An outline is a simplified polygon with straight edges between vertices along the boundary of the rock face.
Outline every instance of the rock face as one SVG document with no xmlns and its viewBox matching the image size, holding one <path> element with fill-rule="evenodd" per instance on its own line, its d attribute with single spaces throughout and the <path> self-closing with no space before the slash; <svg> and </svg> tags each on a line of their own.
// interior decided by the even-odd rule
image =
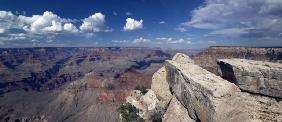
<svg viewBox="0 0 282 122">
<path fill-rule="evenodd" d="M 162 121 L 165 122 L 195 122 L 195 120 L 191 119 L 186 108 L 176 99 L 178 98 L 173 97 L 171 100 L 169 105 L 166 111 L 166 112 L 163 117 Z"/>
<path fill-rule="evenodd" d="M 220 75 L 224 78 L 240 87 L 242 90 L 254 93 L 256 93 L 273 97 L 282 98 L 282 64 L 280 63 L 276 63 L 257 61 L 242 59 L 220 59 L 222 60 L 218 60 Z"/>
<path fill-rule="evenodd" d="M 252 94 L 240 91 L 239 87 L 234 84 L 227 81 L 220 77 L 215 75 L 200 67 L 194 64 L 190 61 L 185 62 L 181 61 L 180 62 L 171 60 L 165 61 L 165 68 L 167 72 L 167 81 L 169 85 L 171 92 L 187 110 L 189 116 L 193 119 L 197 121 L 217 122 L 234 121 L 234 122 L 241 121 L 281 121 L 282 109 L 282 105 L 281 101 L 277 101 L 273 98 L 263 96 L 255 94 Z M 177 55 L 182 55 L 182 57 L 186 57 L 182 53 Z"/>
<path fill-rule="evenodd" d="M 167 75 L 165 68 L 166 67 L 163 67 L 160 69 L 155 73 L 154 74 L 152 78 L 152 81 L 151 88 L 156 94 L 159 99 L 162 103 L 162 106 L 166 106 L 169 102 L 172 96 L 169 89 L 169 86 L 166 80 L 166 73 Z"/>
<path fill-rule="evenodd" d="M 239 92 L 239 89 L 233 84 L 229 83 L 225 81 L 219 77 L 214 75 L 203 69 L 198 66 L 191 63 L 181 64 L 174 61 L 167 61 L 165 65 L 167 69 L 168 73 L 168 81 L 172 90 L 172 92 L 176 97 L 187 109 L 190 116 L 195 120 L 199 119 L 202 121 L 214 121 L 227 120 L 227 115 L 230 114 L 232 109 L 237 109 L 225 102 L 234 100 L 234 96 L 235 92 Z M 246 114 L 238 110 L 239 113 L 238 118 L 246 118 Z M 230 110 L 223 109 L 227 107 Z"/>
<path fill-rule="evenodd" d="M 160 69 L 153 75 L 152 80 L 151 88 L 155 93 L 158 97 L 158 98 L 162 103 L 163 108 L 166 108 L 163 106 L 167 106 L 172 97 L 171 93 L 169 89 L 169 85 L 167 81 L 167 73 L 165 67 L 163 67 Z M 172 60 L 182 64 L 189 63 L 194 63 L 192 59 L 189 56 L 181 54 L 182 53 L 176 53 Z"/>
</svg>

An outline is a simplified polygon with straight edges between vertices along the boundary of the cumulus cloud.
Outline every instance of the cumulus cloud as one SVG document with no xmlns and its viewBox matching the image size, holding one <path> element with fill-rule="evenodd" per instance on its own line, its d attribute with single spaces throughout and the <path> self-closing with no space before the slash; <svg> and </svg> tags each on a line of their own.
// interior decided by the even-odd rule
<svg viewBox="0 0 282 122">
<path fill-rule="evenodd" d="M 160 21 L 159 24 L 165 24 L 165 21 Z"/>
<path fill-rule="evenodd" d="M 1 28 L 0 29 L 0 34 L 3 33 L 5 33 L 5 29 Z"/>
<path fill-rule="evenodd" d="M 156 38 L 156 40 L 162 41 L 167 41 L 165 42 L 172 41 L 172 38 L 160 37 Z"/>
<path fill-rule="evenodd" d="M 42 15 L 37 15 L 27 16 L 21 15 L 17 16 L 12 13 L 13 12 L 4 11 L 0 11 L 0 27 L 6 29 L 16 28 L 20 29 L 29 33 L 54 33 L 61 32 L 59 33 L 73 32 L 71 33 L 80 32 L 108 32 L 113 30 L 105 26 L 105 17 L 106 16 L 101 13 L 96 13 L 92 15 L 87 18 L 83 19 L 83 21 L 81 25 L 78 30 L 77 27 L 71 22 L 76 22 L 77 20 L 68 19 L 66 18 L 62 18 L 55 14 L 49 11 L 44 12 Z"/>
<path fill-rule="evenodd" d="M 186 27 L 183 27 L 181 24 L 179 27 L 175 28 L 176 31 L 185 32 L 187 31 Z"/>
<path fill-rule="evenodd" d="M 104 15 L 101 13 L 96 13 L 93 15 L 89 16 L 89 17 L 84 19 L 82 25 L 80 27 L 81 31 L 90 32 L 99 32 L 106 31 L 110 30 L 106 28 L 105 25 L 105 15 Z"/>
<path fill-rule="evenodd" d="M 134 31 L 132 30 L 142 29 L 143 27 L 143 20 L 142 19 L 139 21 L 131 18 L 127 18 L 126 21 L 126 23 L 123 29 L 126 31 Z"/>
<path fill-rule="evenodd" d="M 65 23 L 63 27 L 65 31 L 72 32 L 78 32 L 78 29 L 71 23 Z"/>
<path fill-rule="evenodd" d="M 206 29 L 212 31 L 208 34 L 214 35 L 231 36 L 235 35 L 235 37 L 259 37 L 259 38 L 267 36 L 277 37 L 282 31 L 282 0 L 206 0 L 205 4 L 192 12 L 192 16 L 191 20 L 180 25 L 182 31 L 190 27 L 201 29 Z"/>
<path fill-rule="evenodd" d="M 9 20 L 13 19 L 16 17 L 11 13 L 13 12 L 7 11 L 0 11 L 0 19 L 4 20 L 2 19 Z"/>
<path fill-rule="evenodd" d="M 53 32 L 56 32 L 69 31 L 64 29 L 63 24 L 69 21 L 69 19 L 66 19 L 62 18 L 55 14 L 49 11 L 47 11 L 42 14 L 44 15 L 34 15 L 30 17 L 25 16 L 21 15 L 20 14 L 17 18 L 17 20 L 19 27 L 23 27 L 21 28 L 28 32 L 35 33 Z"/>
<path fill-rule="evenodd" d="M 190 39 L 191 41 L 191 38 L 183 39 L 185 38 L 180 38 L 176 39 L 178 38 L 174 38 L 168 37 L 170 38 L 163 37 L 159 38 L 156 38 L 156 39 L 159 43 L 174 44 L 186 44 L 184 43 L 189 44 L 191 43 Z"/>
<path fill-rule="evenodd" d="M 132 13 L 130 12 L 126 12 L 127 17 L 128 16 L 132 15 Z"/>
<path fill-rule="evenodd" d="M 140 37 L 135 39 L 134 38 L 133 43 L 137 44 L 135 43 L 147 43 L 152 41 L 150 39 L 142 38 L 144 37 Z"/>
<path fill-rule="evenodd" d="M 105 25 L 105 16 L 101 13 L 96 13 L 82 20 L 82 22 L 80 20 L 76 19 L 63 18 L 54 13 L 49 11 L 45 11 L 42 15 L 33 15 L 29 16 L 23 15 L 18 15 L 21 13 L 14 14 L 9 11 L 0 11 L 0 42 L 6 46 L 10 47 L 15 46 L 19 47 L 23 45 L 26 46 L 41 45 L 45 46 L 49 44 L 57 44 L 61 43 L 61 44 L 65 45 L 64 42 L 71 43 L 70 40 L 86 40 L 90 38 L 94 38 L 96 32 L 109 32 L 114 30 Z M 81 26 L 78 28 L 75 26 L 80 22 L 81 22 Z"/>
</svg>

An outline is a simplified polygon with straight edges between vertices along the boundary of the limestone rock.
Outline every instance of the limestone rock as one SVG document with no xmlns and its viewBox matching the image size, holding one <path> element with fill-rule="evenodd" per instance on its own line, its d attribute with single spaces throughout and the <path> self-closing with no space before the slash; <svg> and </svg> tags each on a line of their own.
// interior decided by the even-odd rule
<svg viewBox="0 0 282 122">
<path fill-rule="evenodd" d="M 142 102 L 143 103 L 148 107 L 146 109 L 150 111 L 154 110 L 156 108 L 157 104 L 159 101 L 156 96 L 154 92 L 155 91 L 149 90 L 148 91 L 145 95 L 140 98 L 140 99 Z"/>
<path fill-rule="evenodd" d="M 172 96 L 169 89 L 169 86 L 166 80 L 166 73 L 167 75 L 165 68 L 166 67 L 163 67 L 156 72 L 154 74 L 152 78 L 152 81 L 151 88 L 155 93 L 157 96 L 157 97 L 162 103 L 163 108 L 165 108 L 169 102 Z"/>
<path fill-rule="evenodd" d="M 162 120 L 164 122 L 195 122 L 195 120 L 191 119 L 186 108 L 176 99 L 178 98 L 173 97 L 171 100 L 166 112 L 163 117 Z"/>
<path fill-rule="evenodd" d="M 152 119 L 152 118 L 157 111 L 158 113 L 159 107 L 159 100 L 158 100 L 156 95 L 155 95 L 154 91 L 150 90 L 148 90 L 148 92 L 144 95 L 140 97 L 138 95 L 134 95 L 128 96 L 125 101 L 131 104 L 138 109 L 139 109 L 139 116 L 146 120 L 148 120 Z M 134 91 L 133 94 L 138 92 Z M 134 97 L 137 96 L 139 97 Z"/>
<path fill-rule="evenodd" d="M 281 100 L 280 102 L 272 98 L 241 92 L 239 88 L 236 85 L 225 80 L 192 63 L 180 63 L 176 61 L 169 60 L 165 62 L 165 67 L 167 71 L 167 79 L 172 93 L 187 110 L 189 115 L 192 119 L 197 120 L 211 122 L 222 122 L 229 121 L 227 122 L 248 121 L 282 121 L 278 119 L 281 118 L 282 112 Z"/>
<path fill-rule="evenodd" d="M 218 60 L 218 63 L 220 71 L 219 70 L 221 76 L 229 81 L 234 83 L 242 89 L 242 90 L 254 93 L 256 93 L 273 97 L 282 98 L 282 64 L 280 63 L 275 63 L 258 61 L 242 59 L 220 59 L 222 60 Z"/>
<path fill-rule="evenodd" d="M 173 56 L 172 60 L 177 62 L 180 63 L 194 63 L 194 61 L 188 56 L 184 54 L 180 53 L 176 53 L 174 57 Z"/>
</svg>

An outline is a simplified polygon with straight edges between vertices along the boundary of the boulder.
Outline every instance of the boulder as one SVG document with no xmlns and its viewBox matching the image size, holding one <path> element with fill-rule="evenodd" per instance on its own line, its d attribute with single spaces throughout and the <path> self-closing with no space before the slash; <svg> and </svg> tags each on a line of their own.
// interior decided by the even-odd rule
<svg viewBox="0 0 282 122">
<path fill-rule="evenodd" d="M 195 120 L 191 119 L 186 108 L 176 99 L 178 98 L 173 97 L 170 102 L 166 112 L 163 117 L 162 120 L 164 122 L 173 122 L 171 121 L 176 122 L 195 122 Z"/>
<path fill-rule="evenodd" d="M 250 60 L 242 59 L 219 59 L 218 62 L 219 70 L 219 74 L 224 78 L 240 87 L 240 89 L 241 89 L 248 92 L 260 94 L 278 98 L 282 98 L 282 64 L 280 63 L 275 63 L 259 61 Z"/>
</svg>

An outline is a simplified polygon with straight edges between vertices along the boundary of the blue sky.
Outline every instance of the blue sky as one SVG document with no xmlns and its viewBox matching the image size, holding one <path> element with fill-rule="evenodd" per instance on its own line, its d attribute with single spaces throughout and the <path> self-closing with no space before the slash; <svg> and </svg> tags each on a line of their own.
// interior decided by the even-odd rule
<svg viewBox="0 0 282 122">
<path fill-rule="evenodd" d="M 48 0 L 0 0 L 0 47 L 24 47 L 47 46 L 144 46 L 174 48 L 201 48 L 213 45 L 231 45 L 254 46 L 282 46 L 282 0 L 188 0 L 98 0 L 87 0 L 83 1 L 67 0 L 54 1 Z"/>
</svg>

